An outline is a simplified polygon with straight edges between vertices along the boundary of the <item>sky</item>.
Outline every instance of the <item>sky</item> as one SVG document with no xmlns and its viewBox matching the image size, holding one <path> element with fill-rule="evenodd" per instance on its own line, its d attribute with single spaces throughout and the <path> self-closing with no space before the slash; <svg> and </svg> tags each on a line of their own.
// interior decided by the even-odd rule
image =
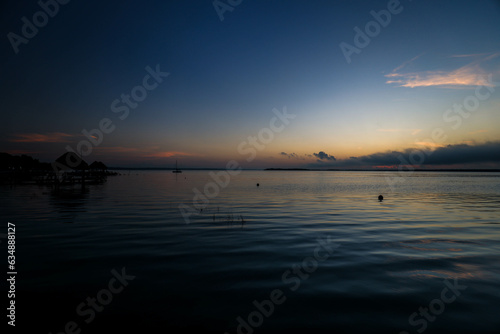
<svg viewBox="0 0 500 334">
<path fill-rule="evenodd" d="M 244 168 L 399 168 L 413 166 L 424 168 L 500 168 L 500 1 L 431 0 L 349 1 L 306 0 L 93 1 L 44 0 L 39 1 L 4 1 L 0 12 L 1 92 L 0 152 L 29 155 L 49 163 L 67 151 L 74 151 L 90 162 L 97 160 L 114 167 L 173 167 L 177 160 L 180 168 L 225 168 L 232 159 Z"/>
</svg>

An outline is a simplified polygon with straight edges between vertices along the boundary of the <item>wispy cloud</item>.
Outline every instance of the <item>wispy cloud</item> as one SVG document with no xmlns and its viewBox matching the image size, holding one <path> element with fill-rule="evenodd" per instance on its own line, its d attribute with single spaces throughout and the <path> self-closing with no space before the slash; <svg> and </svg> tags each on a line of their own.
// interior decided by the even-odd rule
<svg viewBox="0 0 500 334">
<path fill-rule="evenodd" d="M 489 53 L 480 53 L 476 54 L 463 54 L 451 55 L 450 58 L 460 58 L 473 57 L 489 55 Z"/>
<path fill-rule="evenodd" d="M 151 147 L 143 147 L 139 148 L 135 147 L 124 147 L 120 146 L 108 147 L 101 147 L 103 146 L 94 148 L 100 153 L 107 154 L 126 154 L 133 157 L 138 158 L 162 158 L 181 157 L 196 156 L 200 156 L 200 155 L 192 153 L 176 151 L 160 151 L 159 147 L 155 146 Z"/>
<path fill-rule="evenodd" d="M 58 132 L 54 132 L 52 133 L 43 134 L 35 133 L 31 133 L 17 134 L 13 136 L 16 137 L 9 140 L 11 142 L 38 142 L 55 143 L 59 143 L 70 142 L 70 139 L 75 136 L 70 134 Z"/>
<path fill-rule="evenodd" d="M 482 129 L 483 130 L 471 131 L 473 132 L 468 132 L 468 134 L 475 134 L 488 132 L 488 130 Z"/>
<path fill-rule="evenodd" d="M 432 142 L 428 142 L 420 141 L 415 143 L 416 145 L 423 146 L 429 148 L 436 148 L 443 147 L 446 145 L 439 144 Z"/>
<path fill-rule="evenodd" d="M 13 155 L 27 155 L 31 154 L 42 153 L 41 151 L 36 151 L 18 150 L 8 150 L 4 152 Z"/>
<path fill-rule="evenodd" d="M 413 135 L 415 135 L 422 131 L 422 129 L 400 129 L 390 128 L 388 129 L 380 128 L 376 130 L 380 132 L 382 132 L 396 133 L 397 132 L 408 132 L 412 134 Z"/>
<path fill-rule="evenodd" d="M 386 84 L 396 84 L 402 87 L 411 87 L 409 88 L 422 87 L 439 86 L 453 88 L 453 87 L 474 86 L 491 86 L 491 85 L 486 78 L 487 73 L 480 68 L 479 65 L 475 65 L 471 66 L 467 65 L 451 72 L 439 71 L 431 71 L 420 73 L 414 73 L 402 74 L 396 73 L 386 76 L 401 78 L 396 80 L 387 80 Z"/>
<path fill-rule="evenodd" d="M 389 79 L 385 80 L 387 84 L 395 84 L 401 87 L 430 87 L 435 86 L 447 88 L 459 88 L 475 86 L 494 86 L 487 79 L 488 73 L 480 67 L 480 63 L 494 58 L 500 55 L 500 53 L 494 53 L 452 71 L 428 71 L 420 72 L 402 73 L 401 70 L 407 64 L 414 61 L 418 56 L 407 62 L 397 67 L 390 73 L 385 76 Z M 455 55 L 455 57 L 467 58 L 480 55 Z"/>
<path fill-rule="evenodd" d="M 290 158 L 304 160 L 304 157 L 302 157 L 295 153 L 291 153 L 281 152 L 280 155 L 283 156 L 288 157 L 286 158 L 292 159 Z"/>
<path fill-rule="evenodd" d="M 137 148 L 129 147 L 123 147 L 119 146 L 109 147 L 98 146 L 94 148 L 97 151 L 104 153 L 126 153 L 137 152 L 141 151 Z"/>
<path fill-rule="evenodd" d="M 413 58 L 407 61 L 406 61 L 399 66 L 395 68 L 392 72 L 393 73 L 395 73 L 402 69 L 406 66 L 410 64 L 414 61 L 422 56 L 424 54 L 419 54 L 421 55 L 416 56 Z"/>
<path fill-rule="evenodd" d="M 145 153 L 144 157 L 161 158 L 179 157 L 194 156 L 199 156 L 199 155 L 191 153 L 174 151 L 166 151 L 162 152 L 158 152 L 146 154 Z"/>
<path fill-rule="evenodd" d="M 384 129 L 381 128 L 377 129 L 377 131 L 382 132 L 401 132 L 405 130 L 401 129 Z"/>
</svg>

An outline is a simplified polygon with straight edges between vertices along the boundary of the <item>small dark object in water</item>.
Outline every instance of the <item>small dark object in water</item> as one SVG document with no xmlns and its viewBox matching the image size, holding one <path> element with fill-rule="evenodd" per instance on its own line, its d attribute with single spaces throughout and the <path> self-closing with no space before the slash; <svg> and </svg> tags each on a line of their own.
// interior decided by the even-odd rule
<svg viewBox="0 0 500 334">
<path fill-rule="evenodd" d="M 259 183 L 257 183 L 256 186 L 259 187 Z"/>
<path fill-rule="evenodd" d="M 379 195 L 378 198 L 379 201 L 383 201 L 383 196 L 381 195 Z"/>
</svg>

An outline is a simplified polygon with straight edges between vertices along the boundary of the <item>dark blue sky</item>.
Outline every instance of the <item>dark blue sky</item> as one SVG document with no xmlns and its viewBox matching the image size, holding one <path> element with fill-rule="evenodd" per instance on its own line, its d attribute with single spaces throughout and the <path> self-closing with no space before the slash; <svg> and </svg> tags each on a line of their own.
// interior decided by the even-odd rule
<svg viewBox="0 0 500 334">
<path fill-rule="evenodd" d="M 79 142 L 88 139 L 80 132 L 97 128 L 102 118 L 110 118 L 115 129 L 104 135 L 85 160 L 101 159 L 111 165 L 134 166 L 171 166 L 177 158 L 187 167 L 223 167 L 230 158 L 247 163 L 248 167 L 345 165 L 351 156 L 361 157 L 382 152 L 410 149 L 434 149 L 451 145 L 479 146 L 499 141 L 500 103 L 497 85 L 484 80 L 490 74 L 499 82 L 500 23 L 500 5 L 498 1 L 460 1 L 402 0 L 388 23 L 348 63 L 339 45 L 344 42 L 354 46 L 355 26 L 362 28 L 375 18 L 369 12 L 385 10 L 392 1 L 258 1 L 244 0 L 220 20 L 212 1 L 73 1 L 59 7 L 59 12 L 15 53 L 7 34 L 11 32 L 22 36 L 22 16 L 31 20 L 42 9 L 36 1 L 9 1 L 2 6 L 0 28 L 3 33 L 1 77 L 2 89 L 0 151 L 29 154 L 46 161 L 53 160 L 69 146 L 76 150 Z M 147 67 L 157 67 L 170 74 L 121 120 L 111 109 L 112 102 L 143 83 Z M 284 109 L 297 116 L 258 151 L 255 159 L 247 160 L 248 136 L 256 136 L 274 117 L 273 108 Z M 471 96 L 481 87 L 489 94 L 455 130 L 443 117 L 447 109 Z M 433 129 L 442 128 L 447 140 L 429 143 Z M 497 166 L 498 162 L 480 158 L 474 161 L 461 161 L 479 166 Z M 335 156 L 336 160 L 323 161 L 312 154 L 320 152 Z"/>
</svg>

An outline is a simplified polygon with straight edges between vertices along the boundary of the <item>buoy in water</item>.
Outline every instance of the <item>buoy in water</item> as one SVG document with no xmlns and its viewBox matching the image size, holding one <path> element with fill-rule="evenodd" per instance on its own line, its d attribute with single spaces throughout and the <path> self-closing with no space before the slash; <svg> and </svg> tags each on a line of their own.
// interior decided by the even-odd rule
<svg viewBox="0 0 500 334">
<path fill-rule="evenodd" d="M 259 187 L 259 183 L 257 183 L 256 186 Z"/>
<path fill-rule="evenodd" d="M 378 198 L 379 201 L 383 201 L 383 196 L 381 195 L 379 195 Z"/>
</svg>

